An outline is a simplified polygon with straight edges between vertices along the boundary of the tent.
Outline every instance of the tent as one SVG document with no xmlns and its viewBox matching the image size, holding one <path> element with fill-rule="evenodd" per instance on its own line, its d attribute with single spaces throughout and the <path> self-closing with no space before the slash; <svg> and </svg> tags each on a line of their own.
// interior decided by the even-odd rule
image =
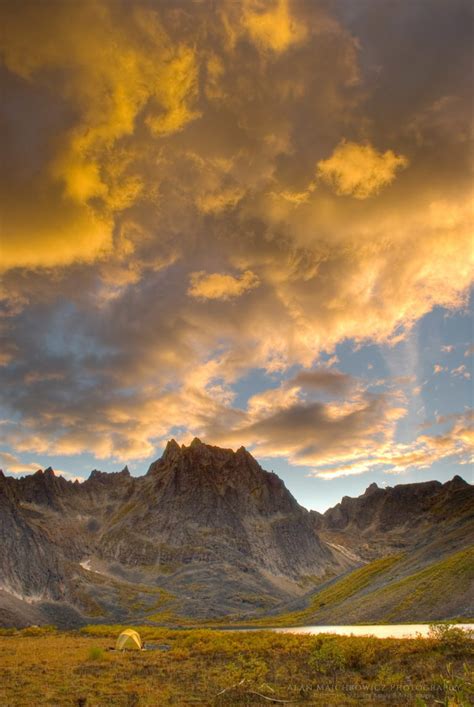
<svg viewBox="0 0 474 707">
<path fill-rule="evenodd" d="M 133 650 L 142 650 L 142 643 L 139 633 L 131 629 L 125 629 L 118 637 L 116 643 L 116 650 L 126 650 L 124 649 Z"/>
</svg>

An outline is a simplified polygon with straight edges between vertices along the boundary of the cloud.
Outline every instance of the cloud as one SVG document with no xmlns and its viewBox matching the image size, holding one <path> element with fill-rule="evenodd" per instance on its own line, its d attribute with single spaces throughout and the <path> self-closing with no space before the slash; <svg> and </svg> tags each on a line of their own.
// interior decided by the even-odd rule
<svg viewBox="0 0 474 707">
<path fill-rule="evenodd" d="M 1 2 L 2 161 L 0 180 L 2 207 L 0 316 L 2 416 L 10 421 L 1 430 L 15 450 L 135 458 L 148 457 L 176 425 L 186 434 L 224 440 L 226 431 L 239 446 L 249 440 L 269 452 L 319 465 L 331 458 L 334 465 L 364 464 L 364 449 L 382 449 L 404 404 L 388 395 L 363 396 L 360 385 L 320 371 L 339 343 L 396 344 L 435 306 L 454 312 L 466 305 L 473 272 L 471 184 L 469 149 L 471 39 L 461 11 L 444 2 L 403 12 L 403 23 L 389 2 L 375 12 L 371 3 L 359 2 L 350 10 L 318 2 L 222 2 L 214 13 L 208 3 L 121 3 L 99 0 L 89 3 L 23 2 L 21 13 L 14 2 Z M 300 416 L 308 433 L 298 437 L 293 424 Z M 248 405 L 236 404 L 241 385 L 250 397 Z M 255 392 L 246 390 L 254 376 L 265 380 Z M 408 158 L 411 166 L 396 179 Z M 355 199 L 337 196 L 341 188 Z"/>
<path fill-rule="evenodd" d="M 292 379 L 288 383 L 288 385 L 301 386 L 310 390 L 317 390 L 325 391 L 331 394 L 339 395 L 348 392 L 353 383 L 353 379 L 349 375 L 336 371 L 332 371 L 324 369 L 309 371 L 301 371 Z"/>
<path fill-rule="evenodd" d="M 359 405 L 338 415 L 329 407 L 317 402 L 307 404 L 299 403 L 238 429 L 230 435 L 223 435 L 227 439 L 242 439 L 255 446 L 256 453 L 261 456 L 284 456 L 294 463 L 305 464 L 314 464 L 317 460 L 321 463 L 328 463 L 334 460 L 346 458 L 354 453 L 354 448 L 359 445 L 369 448 L 373 446 L 377 437 L 384 434 L 387 418 L 386 400 L 376 396 L 361 401 Z"/>
<path fill-rule="evenodd" d="M 315 469 L 308 471 L 307 477 L 320 478 L 328 480 L 344 477 L 363 474 L 373 470 L 374 469 L 374 465 L 371 460 L 359 462 L 358 461 L 341 465 L 333 466 L 327 469 Z"/>
<path fill-rule="evenodd" d="M 87 206 L 83 207 L 65 200 L 54 186 L 41 193 L 41 187 L 33 181 L 29 194 L 13 184 L 4 188 L 3 233 L 0 243 L 0 269 L 4 270 L 16 267 L 30 268 L 60 266 L 79 261 L 90 262 L 102 257 L 109 251 L 112 243 L 112 223 L 108 217 L 94 214 Z M 36 228 L 32 228 L 31 218 L 32 214 L 30 210 L 25 210 L 24 203 L 29 203 L 37 220 Z"/>
<path fill-rule="evenodd" d="M 291 14 L 290 7 L 288 0 L 272 0 L 268 3 L 261 0 L 248 0 L 244 4 L 242 18 L 242 25 L 254 43 L 264 51 L 268 50 L 277 53 L 285 52 L 293 45 L 303 42 L 306 38 L 308 33 L 304 23 Z"/>
<path fill-rule="evenodd" d="M 472 378 L 470 373 L 467 369 L 465 365 L 461 365 L 451 371 L 452 374 L 456 376 L 460 376 L 464 378 L 468 379 Z"/>
<path fill-rule="evenodd" d="M 205 213 L 217 213 L 233 207 L 243 198 L 245 192 L 242 188 L 236 187 L 232 187 L 213 193 L 208 193 L 197 197 L 197 203 L 199 210 Z"/>
<path fill-rule="evenodd" d="M 434 463 L 449 459 L 460 464 L 472 463 L 472 455 L 474 448 L 474 434 L 472 426 L 473 417 L 471 412 L 451 415 L 451 423 L 446 432 L 438 435 L 420 435 L 412 443 L 403 443 L 392 441 L 385 445 L 381 445 L 375 454 L 370 453 L 352 460 L 346 464 L 314 469 L 308 475 L 325 479 L 330 479 L 360 474 L 375 470 L 387 473 L 398 474 L 413 469 L 421 470 L 429 468 Z"/>
<path fill-rule="evenodd" d="M 3 470 L 9 473 L 16 474 L 33 473 L 42 467 L 36 463 L 23 463 L 14 455 L 5 451 L 0 451 L 0 462 Z"/>
<path fill-rule="evenodd" d="M 404 168 L 408 165 L 408 159 L 402 155 L 396 155 L 391 149 L 383 153 L 379 152 L 370 144 L 359 144 L 343 140 L 328 159 L 319 161 L 317 165 L 317 172 L 320 179 L 332 187 L 338 196 L 352 196 L 357 199 L 365 199 L 376 194 L 384 187 L 389 185 L 395 178 L 397 170 Z"/>
<path fill-rule="evenodd" d="M 14 355 L 9 352 L 3 352 L 3 350 L 0 354 L 0 366 L 5 366 L 9 364 L 12 360 Z"/>
<path fill-rule="evenodd" d="M 473 413 L 470 411 L 451 416 L 452 421 L 446 432 L 438 435 L 420 435 L 412 445 L 396 445 L 392 451 L 387 457 L 387 462 L 393 467 L 389 470 L 397 474 L 413 467 L 422 469 L 430 467 L 434 462 L 449 458 L 457 458 L 459 463 L 470 463 L 472 459 L 472 453 L 474 448 Z"/>
<path fill-rule="evenodd" d="M 190 277 L 191 284 L 188 290 L 188 294 L 193 297 L 203 299 L 213 299 L 226 300 L 240 296 L 249 290 L 253 289 L 259 285 L 259 278 L 252 272 L 247 270 L 238 278 L 227 274 L 217 273 L 193 272 Z"/>
<path fill-rule="evenodd" d="M 22 462 L 17 456 L 5 451 L 0 451 L 0 466 L 5 473 L 16 475 L 22 475 L 34 473 L 41 469 L 41 466 L 35 462 L 29 463 Z M 73 481 L 78 480 L 82 482 L 83 478 L 67 472 L 59 470 L 55 470 L 55 474 L 62 476 L 66 479 Z"/>
<path fill-rule="evenodd" d="M 197 94 L 197 66 L 193 48 L 171 40 L 163 28 L 158 13 L 139 5 L 117 13 L 113 3 L 89 2 L 67 6 L 60 4 L 25 2 L 21 14 L 7 1 L 1 8 L 3 31 L 0 38 L 0 49 L 6 69 L 11 73 L 6 84 L 11 98 L 11 112 L 6 114 L 7 130 L 13 132 L 14 140 L 7 148 L 10 164 L 15 171 L 4 184 L 4 208 L 1 268 L 65 265 L 79 260 L 90 261 L 108 254 L 112 248 L 114 222 L 120 213 L 141 198 L 144 188 L 143 177 L 137 164 L 140 148 L 127 142 L 130 136 L 147 126 L 153 136 L 167 136 L 180 131 L 200 114 L 193 107 Z M 40 124 L 34 127 L 18 113 L 35 109 L 37 86 L 41 86 L 52 117 L 42 107 L 39 114 Z M 32 142 L 30 132 L 34 128 L 39 132 L 31 169 L 22 142 Z M 42 169 L 38 172 L 38 158 L 42 158 Z"/>
<path fill-rule="evenodd" d="M 282 457 L 297 465 L 316 465 L 323 470 L 325 466 L 354 464 L 354 459 L 367 465 L 369 459 L 393 441 L 398 420 L 406 414 L 406 402 L 400 390 L 375 394 L 368 392 L 361 383 L 347 377 L 342 388 L 340 381 L 318 378 L 316 390 L 332 393 L 339 396 L 343 389 L 346 393 L 345 399 L 326 402 L 307 398 L 301 386 L 302 382 L 296 377 L 277 387 L 252 396 L 248 401 L 246 409 L 241 411 L 238 417 L 222 419 L 218 416 L 208 417 L 199 433 L 214 443 L 233 446 L 240 444 L 250 447 L 257 456 L 270 457 Z M 350 384 L 351 394 L 346 395 Z"/>
</svg>

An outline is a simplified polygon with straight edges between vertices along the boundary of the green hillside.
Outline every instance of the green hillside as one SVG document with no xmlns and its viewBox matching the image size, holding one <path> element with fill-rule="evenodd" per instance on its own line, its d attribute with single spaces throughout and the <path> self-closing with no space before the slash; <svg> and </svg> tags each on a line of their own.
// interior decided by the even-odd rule
<svg viewBox="0 0 474 707">
<path fill-rule="evenodd" d="M 472 600 L 474 580 L 474 547 L 455 553 L 416 572 L 409 573 L 409 564 L 404 555 L 399 554 L 376 560 L 356 570 L 313 594 L 308 606 L 301 610 L 258 619 L 247 623 L 270 626 L 283 626 L 313 624 L 339 624 L 343 623 L 425 621 L 449 618 L 468 618 L 473 615 Z M 459 597 L 463 600 L 464 612 L 459 616 Z"/>
</svg>

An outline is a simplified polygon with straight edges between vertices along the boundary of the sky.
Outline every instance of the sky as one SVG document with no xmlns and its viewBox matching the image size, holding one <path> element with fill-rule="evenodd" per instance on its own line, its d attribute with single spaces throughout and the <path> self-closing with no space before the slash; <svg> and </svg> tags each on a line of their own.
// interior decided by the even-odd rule
<svg viewBox="0 0 474 707">
<path fill-rule="evenodd" d="M 345 495 L 358 496 L 373 481 L 383 486 L 461 476 L 472 483 L 472 285 L 473 281 L 472 2 L 461 0 L 152 0 L 4 1 L 0 5 L 0 134 L 2 154 L 0 169 L 0 468 L 16 476 L 50 466 L 69 479 L 86 478 L 93 468 L 114 472 L 127 464 L 134 475 L 143 474 L 171 437 L 186 445 L 196 436 L 206 443 L 250 450 L 266 470 L 275 470 L 303 506 L 323 511 Z"/>
</svg>

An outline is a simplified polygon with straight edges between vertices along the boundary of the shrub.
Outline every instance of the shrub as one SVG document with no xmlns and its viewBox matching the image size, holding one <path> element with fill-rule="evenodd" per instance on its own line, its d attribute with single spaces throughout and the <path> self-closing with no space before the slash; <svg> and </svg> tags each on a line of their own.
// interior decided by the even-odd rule
<svg viewBox="0 0 474 707">
<path fill-rule="evenodd" d="M 102 660 L 104 656 L 104 652 L 103 649 L 97 646 L 92 646 L 89 650 L 89 655 L 88 653 L 89 660 Z"/>
<path fill-rule="evenodd" d="M 429 636 L 437 642 L 443 651 L 455 655 L 460 655 L 473 650 L 473 644 L 474 632 L 456 627 L 449 624 L 430 624 Z"/>
<path fill-rule="evenodd" d="M 36 636 L 43 636 L 52 634 L 56 632 L 56 627 L 52 625 L 44 625 L 42 626 L 32 625 L 25 628 L 20 631 L 20 635 L 23 636 L 33 637 Z"/>
<path fill-rule="evenodd" d="M 323 643 L 313 651 L 308 661 L 309 667 L 323 674 L 333 674 L 345 669 L 347 664 L 346 656 L 339 642 L 335 640 L 328 640 Z"/>
<path fill-rule="evenodd" d="M 380 649 L 380 645 L 377 640 L 370 637 L 361 637 L 357 640 L 345 640 L 341 647 L 342 648 L 345 661 L 347 667 L 352 669 L 363 670 L 376 663 L 379 657 Z"/>
</svg>

